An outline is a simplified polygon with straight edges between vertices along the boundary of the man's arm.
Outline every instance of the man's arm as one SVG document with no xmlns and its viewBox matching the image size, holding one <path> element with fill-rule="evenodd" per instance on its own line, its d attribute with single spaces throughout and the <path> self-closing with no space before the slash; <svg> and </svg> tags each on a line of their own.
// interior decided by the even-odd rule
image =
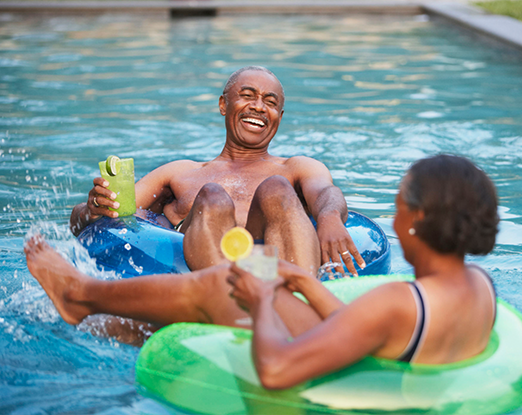
<svg viewBox="0 0 522 415">
<path fill-rule="evenodd" d="M 136 183 L 136 204 L 138 208 L 145 209 L 150 209 L 157 213 L 162 213 L 162 208 L 167 201 L 172 200 L 174 196 L 170 186 L 171 178 L 176 177 L 187 168 L 187 164 L 193 162 L 181 161 L 175 161 L 162 166 L 149 173 Z M 74 207 L 70 219 L 70 229 L 76 237 L 88 225 L 94 222 L 103 216 L 114 218 L 118 217 L 118 213 L 110 210 L 108 208 L 118 209 L 119 203 L 115 202 L 116 194 L 107 188 L 109 183 L 101 177 L 93 179 L 93 188 L 89 191 L 87 203 L 82 203 Z"/>
<path fill-rule="evenodd" d="M 333 185 L 331 174 L 324 164 L 316 160 L 306 157 L 294 157 L 289 160 L 296 176 L 296 182 L 300 189 L 310 211 L 317 223 L 317 233 L 321 248 L 322 264 L 331 261 L 345 264 L 347 268 L 353 275 L 357 275 L 351 256 L 355 259 L 360 268 L 365 268 L 365 263 L 344 225 L 347 219 L 348 211 L 344 197 L 340 189 Z"/>
</svg>

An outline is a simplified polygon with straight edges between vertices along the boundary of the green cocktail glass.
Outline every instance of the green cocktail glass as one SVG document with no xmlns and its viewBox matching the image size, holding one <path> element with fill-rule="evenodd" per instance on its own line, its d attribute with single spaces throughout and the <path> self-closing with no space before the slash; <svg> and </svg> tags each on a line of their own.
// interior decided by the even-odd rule
<svg viewBox="0 0 522 415">
<path fill-rule="evenodd" d="M 109 156 L 107 160 L 99 162 L 100 173 L 102 177 L 109 182 L 108 189 L 117 194 L 116 200 L 121 206 L 117 209 L 108 208 L 119 213 L 119 217 L 133 215 L 136 211 L 135 190 L 134 161 L 132 158 L 120 159 L 115 156 Z"/>
</svg>

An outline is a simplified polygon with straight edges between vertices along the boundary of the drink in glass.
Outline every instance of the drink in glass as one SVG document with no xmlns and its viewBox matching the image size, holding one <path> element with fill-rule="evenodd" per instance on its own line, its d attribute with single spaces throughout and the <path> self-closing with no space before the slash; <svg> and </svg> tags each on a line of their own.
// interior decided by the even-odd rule
<svg viewBox="0 0 522 415">
<path fill-rule="evenodd" d="M 241 268 L 249 272 L 258 278 L 265 280 L 272 280 L 277 278 L 278 274 L 278 264 L 277 247 L 270 245 L 254 245 L 251 253 L 248 257 L 237 260 L 237 265 Z"/>
<path fill-rule="evenodd" d="M 120 207 L 117 209 L 108 208 L 111 210 L 118 212 L 120 217 L 134 214 L 136 211 L 135 190 L 134 167 L 134 162 L 132 158 L 120 159 L 115 156 L 109 156 L 108 160 L 99 162 L 100 173 L 102 177 L 110 183 L 108 189 L 117 194 L 115 201 L 120 202 Z"/>
</svg>

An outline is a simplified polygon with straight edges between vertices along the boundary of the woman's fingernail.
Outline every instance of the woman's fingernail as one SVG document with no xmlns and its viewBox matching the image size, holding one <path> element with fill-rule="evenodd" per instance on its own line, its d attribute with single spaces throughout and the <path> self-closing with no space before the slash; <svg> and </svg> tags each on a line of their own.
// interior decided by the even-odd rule
<svg viewBox="0 0 522 415">
<path fill-rule="evenodd" d="M 364 269 L 366 267 L 366 263 L 363 261 L 360 265 L 359 263 L 359 267 L 362 269 Z"/>
<path fill-rule="evenodd" d="M 120 204 L 117 202 L 114 203 L 114 208 L 116 208 L 116 209 L 120 207 Z"/>
<path fill-rule="evenodd" d="M 111 195 L 111 199 L 115 200 L 117 196 L 117 194 L 116 193 L 112 193 Z"/>
</svg>

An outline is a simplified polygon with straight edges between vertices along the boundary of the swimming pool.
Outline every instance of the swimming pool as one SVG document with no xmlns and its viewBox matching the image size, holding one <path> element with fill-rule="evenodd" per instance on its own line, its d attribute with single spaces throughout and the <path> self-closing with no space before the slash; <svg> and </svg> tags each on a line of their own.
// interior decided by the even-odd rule
<svg viewBox="0 0 522 415">
<path fill-rule="evenodd" d="M 115 414 L 161 413 L 161 409 L 135 392 L 133 368 L 138 349 L 100 338 L 65 324 L 26 269 L 22 248 L 24 236 L 30 228 L 44 233 L 83 270 L 94 273 L 94 268 L 66 232 L 71 207 L 84 200 L 97 172 L 97 162 L 112 154 L 135 159 L 137 178 L 167 161 L 185 158 L 204 160 L 218 155 L 224 139 L 224 123 L 216 104 L 224 82 L 232 71 L 247 64 L 266 65 L 281 79 L 287 94 L 286 113 L 270 151 L 279 156 L 306 155 L 320 159 L 329 166 L 350 207 L 377 220 L 391 239 L 393 272 L 408 272 L 392 229 L 393 203 L 399 179 L 410 163 L 421 157 L 444 151 L 468 156 L 487 171 L 498 187 L 502 220 L 497 246 L 492 256 L 474 259 L 491 273 L 500 296 L 522 311 L 521 255 L 522 251 L 522 132 L 522 70 L 520 56 L 479 43 L 454 28 L 429 22 L 424 16 L 384 18 L 299 16 L 289 17 L 228 16 L 174 20 L 116 15 L 93 17 L 19 18 L 13 15 L 0 15 L 0 408 L 2 414 L 84 413 Z M 115 277 L 96 273 L 101 278 Z"/>
</svg>

